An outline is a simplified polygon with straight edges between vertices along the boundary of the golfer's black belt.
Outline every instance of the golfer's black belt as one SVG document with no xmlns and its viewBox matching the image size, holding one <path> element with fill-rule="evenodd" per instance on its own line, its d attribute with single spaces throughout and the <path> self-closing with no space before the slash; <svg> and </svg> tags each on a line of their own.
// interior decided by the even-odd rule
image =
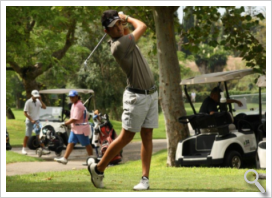
<svg viewBox="0 0 272 198">
<path fill-rule="evenodd" d="M 143 90 L 127 87 L 126 90 L 127 90 L 134 93 L 142 94 L 149 95 L 155 93 L 157 91 L 157 87 L 155 86 L 154 85 L 151 89 L 147 90 Z"/>
</svg>

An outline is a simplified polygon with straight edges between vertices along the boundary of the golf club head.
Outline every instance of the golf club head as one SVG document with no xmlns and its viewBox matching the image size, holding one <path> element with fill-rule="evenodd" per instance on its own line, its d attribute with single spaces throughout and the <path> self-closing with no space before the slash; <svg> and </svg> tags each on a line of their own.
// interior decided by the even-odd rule
<svg viewBox="0 0 272 198">
<path fill-rule="evenodd" d="M 84 63 L 84 70 L 86 73 L 87 65 L 87 60 L 85 60 Z"/>
</svg>

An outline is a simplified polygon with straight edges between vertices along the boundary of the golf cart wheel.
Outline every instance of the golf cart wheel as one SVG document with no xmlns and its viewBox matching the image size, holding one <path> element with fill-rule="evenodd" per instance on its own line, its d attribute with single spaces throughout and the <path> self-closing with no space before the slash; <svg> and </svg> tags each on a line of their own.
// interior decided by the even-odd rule
<svg viewBox="0 0 272 198">
<path fill-rule="evenodd" d="M 236 151 L 233 150 L 229 151 L 226 155 L 225 160 L 225 164 L 227 167 L 236 168 L 238 169 L 241 168 L 242 164 L 242 158 L 240 153 Z"/>
<path fill-rule="evenodd" d="M 40 145 L 36 136 L 32 136 L 30 137 L 29 138 L 27 144 L 28 148 L 32 150 L 35 150 L 40 147 Z"/>
</svg>

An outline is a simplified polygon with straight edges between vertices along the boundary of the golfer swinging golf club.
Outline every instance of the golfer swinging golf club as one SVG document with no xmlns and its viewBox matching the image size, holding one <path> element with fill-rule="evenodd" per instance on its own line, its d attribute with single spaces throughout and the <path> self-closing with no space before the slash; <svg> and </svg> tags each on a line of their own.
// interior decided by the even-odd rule
<svg viewBox="0 0 272 198">
<path fill-rule="evenodd" d="M 119 153 L 133 138 L 137 132 L 140 132 L 142 142 L 141 149 L 142 171 L 142 177 L 139 184 L 135 185 L 132 189 L 137 190 L 145 190 L 149 189 L 149 175 L 153 145 L 152 140 L 152 136 L 153 128 L 158 128 L 158 96 L 157 89 L 155 85 L 153 75 L 145 59 L 141 53 L 136 43 L 148 27 L 143 22 L 139 20 L 113 10 L 108 10 L 103 13 L 101 20 L 104 30 L 111 38 L 110 45 L 112 54 L 127 76 L 127 86 L 124 92 L 123 97 L 122 129 L 120 134 L 117 139 L 112 142 L 99 163 L 88 163 L 88 169 L 91 175 L 91 180 L 94 186 L 98 188 L 102 188 L 104 187 L 103 183 L 104 171 L 111 159 Z M 127 24 L 129 23 L 134 27 L 134 31 L 131 34 Z"/>
</svg>

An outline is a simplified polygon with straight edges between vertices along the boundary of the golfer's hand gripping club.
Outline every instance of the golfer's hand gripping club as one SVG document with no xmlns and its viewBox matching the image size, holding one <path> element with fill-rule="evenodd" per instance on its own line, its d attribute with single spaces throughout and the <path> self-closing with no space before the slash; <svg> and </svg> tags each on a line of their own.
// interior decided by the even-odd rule
<svg viewBox="0 0 272 198">
<path fill-rule="evenodd" d="M 122 20 L 122 24 L 124 28 L 128 28 L 128 22 L 120 17 Z M 125 16 L 125 13 L 124 15 L 123 11 L 119 11 L 118 14 L 121 14 Z M 129 15 L 126 16 L 127 18 L 128 16 Z"/>
</svg>

